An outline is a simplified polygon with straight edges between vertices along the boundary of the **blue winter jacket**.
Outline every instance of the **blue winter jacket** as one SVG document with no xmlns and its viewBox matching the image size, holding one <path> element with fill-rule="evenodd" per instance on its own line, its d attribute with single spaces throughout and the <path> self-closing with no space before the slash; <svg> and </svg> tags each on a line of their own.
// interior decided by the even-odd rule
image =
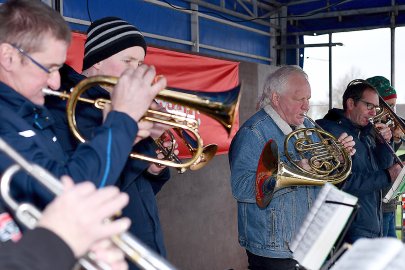
<svg viewBox="0 0 405 270">
<path fill-rule="evenodd" d="M 138 130 L 136 122 L 126 114 L 119 112 L 111 112 L 103 125 L 98 128 L 98 136 L 87 143 L 80 145 L 71 156 L 64 153 L 54 129 L 54 120 L 50 113 L 45 107 L 36 105 L 3 83 L 0 83 L 0 136 L 27 160 L 43 167 L 58 177 L 65 175 L 70 175 L 77 182 L 89 180 L 98 185 L 115 184 L 126 162 L 129 151 Z M 40 184 L 25 173 L 18 173 L 14 178 L 12 184 L 12 191 L 17 198 L 33 202 L 36 206 L 43 208 L 54 196 Z M 0 171 L 2 172 L 13 163 L 4 153 L 0 152 Z"/>
<path fill-rule="evenodd" d="M 269 205 L 265 209 L 261 209 L 256 205 L 255 196 L 255 180 L 258 161 L 266 142 L 272 139 L 277 143 L 280 160 L 292 167 L 285 155 L 284 142 L 285 136 L 293 130 L 278 115 L 271 107 L 267 106 L 256 113 L 243 124 L 232 141 L 229 154 L 229 160 L 231 172 L 231 185 L 233 195 L 237 201 L 238 213 L 238 229 L 240 245 L 254 254 L 265 257 L 278 258 L 292 258 L 292 253 L 289 249 L 289 245 L 301 226 L 320 189 L 318 186 L 294 186 L 282 188 L 276 191 Z M 297 160 L 301 159 L 294 150 L 292 139 L 288 147 L 290 156 Z M 305 126 L 310 127 L 310 123 L 304 121 Z"/>
<path fill-rule="evenodd" d="M 158 214 L 157 204 L 155 196 L 170 177 L 170 173 L 168 168 L 164 169 L 161 174 L 156 176 L 146 172 L 149 166 L 149 162 L 142 161 L 128 158 L 125 167 L 116 184 L 121 190 L 129 194 L 130 200 L 128 204 L 123 211 L 123 216 L 129 217 L 132 221 L 130 232 L 140 239 L 150 247 L 163 256 L 166 254 L 161 227 Z M 46 106 L 57 120 L 55 126 L 56 133 L 61 142 L 62 147 L 65 152 L 70 153 L 74 151 L 80 144 L 68 129 L 67 119 L 65 110 L 67 102 L 56 97 L 46 97 Z M 76 121 L 80 132 L 86 139 L 91 138 L 99 131 L 94 128 L 102 124 L 102 112 L 91 105 L 78 102 L 76 112 Z M 60 71 L 62 79 L 61 89 L 67 91 L 72 87 L 85 78 L 83 75 L 79 74 L 66 64 Z M 156 145 L 150 137 L 136 144 L 132 150 L 130 146 L 129 149 L 133 152 L 139 153 L 150 156 L 156 156 Z M 87 90 L 82 96 L 93 99 L 102 98 L 110 99 L 109 93 L 98 85 Z M 133 269 L 137 269 L 134 265 L 130 264 Z"/>
<path fill-rule="evenodd" d="M 345 132 L 354 137 L 356 153 L 352 158 L 352 170 L 350 175 L 342 185 L 343 190 L 357 197 L 360 207 L 346 235 L 346 240 L 352 242 L 360 238 L 365 237 L 370 238 L 382 236 L 382 213 L 381 209 L 382 195 L 382 189 L 390 185 L 390 176 L 386 169 L 393 164 L 393 158 L 386 146 L 378 141 L 372 134 L 372 128 L 371 124 L 364 127 L 357 126 L 344 116 L 343 110 L 337 109 L 331 109 L 323 119 L 316 121 L 319 125 L 337 137 L 342 133 Z"/>
</svg>

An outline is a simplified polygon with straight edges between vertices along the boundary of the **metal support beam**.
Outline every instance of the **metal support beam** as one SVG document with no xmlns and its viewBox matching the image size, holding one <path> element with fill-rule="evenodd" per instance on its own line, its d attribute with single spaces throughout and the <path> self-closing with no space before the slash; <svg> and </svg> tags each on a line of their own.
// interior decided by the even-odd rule
<svg viewBox="0 0 405 270">
<path fill-rule="evenodd" d="M 280 54 L 280 63 L 281 65 L 285 65 L 286 64 L 287 44 L 287 18 L 286 20 L 287 14 L 287 7 L 285 6 L 281 8 L 281 11 L 280 16 L 281 14 L 280 20 L 279 18 L 281 28 L 280 31 L 280 45 L 277 49 L 279 50 Z"/>
<path fill-rule="evenodd" d="M 391 85 L 395 87 L 395 22 L 396 14 L 395 12 L 391 12 L 391 25 L 390 29 L 391 37 L 391 77 Z M 394 6 L 396 1 L 392 0 L 391 1 L 392 6 Z"/>
<path fill-rule="evenodd" d="M 330 33 L 329 36 L 329 109 L 332 109 L 333 97 L 332 99 L 333 94 L 332 75 L 332 39 L 332 33 Z"/>
<path fill-rule="evenodd" d="M 193 3 L 199 5 L 200 7 L 204 7 L 212 10 L 217 11 L 220 13 L 229 15 L 238 18 L 242 20 L 251 20 L 257 17 L 254 17 L 238 12 L 216 5 L 207 2 L 202 0 L 182 0 L 189 3 Z M 166 7 L 170 7 L 168 4 L 163 2 L 159 0 L 143 0 L 146 2 Z M 254 22 L 261 25 L 272 27 L 276 27 L 278 25 L 269 25 L 269 24 L 266 20 L 262 19 L 255 19 Z M 272 7 L 261 2 L 258 2 L 257 5 L 264 10 L 273 11 L 274 9 Z"/>
<path fill-rule="evenodd" d="M 198 9 L 198 5 L 194 4 L 190 4 L 191 9 L 197 11 L 193 11 L 191 15 L 191 21 L 190 19 L 191 25 L 191 39 L 193 43 L 192 50 L 194 52 L 199 52 L 200 39 L 199 38 L 200 34 L 199 33 L 199 22 Z"/>
<path fill-rule="evenodd" d="M 343 43 L 317 43 L 313 44 L 300 44 L 298 45 L 290 44 L 283 46 L 287 49 L 303 48 L 312 47 L 321 47 L 338 46 L 343 46 Z M 276 49 L 281 49 L 281 46 L 275 46 Z"/>
<path fill-rule="evenodd" d="M 372 8 L 368 8 L 352 10 L 338 11 L 326 12 L 320 13 L 305 17 L 295 17 L 291 18 L 292 20 L 297 21 L 304 20 L 308 20 L 324 18 L 342 17 L 349 16 L 353 16 L 362 15 L 387 13 L 405 10 L 405 5 L 400 5 L 393 7 L 394 6 L 388 7 Z"/>
</svg>

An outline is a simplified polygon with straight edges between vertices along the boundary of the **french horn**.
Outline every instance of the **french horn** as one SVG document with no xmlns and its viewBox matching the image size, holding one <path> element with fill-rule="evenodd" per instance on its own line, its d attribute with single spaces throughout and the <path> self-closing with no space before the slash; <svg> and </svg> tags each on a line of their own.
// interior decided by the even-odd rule
<svg viewBox="0 0 405 270">
<path fill-rule="evenodd" d="M 337 184 L 345 180 L 350 175 L 352 164 L 351 156 L 336 138 L 331 134 L 320 127 L 311 118 L 305 117 L 315 126 L 311 128 L 303 128 L 297 129 L 286 136 L 284 143 L 285 154 L 288 164 L 280 160 L 277 143 L 273 140 L 268 141 L 262 151 L 258 164 L 256 174 L 255 187 L 256 203 L 261 209 L 266 208 L 272 199 L 275 192 L 282 188 L 290 186 L 308 186 L 315 185 L 320 186 L 326 183 Z M 309 168 L 303 168 L 299 162 L 304 159 L 308 160 Z M 291 144 L 298 156 L 294 156 L 288 150 Z M 313 137 L 317 138 L 314 142 Z"/>
</svg>

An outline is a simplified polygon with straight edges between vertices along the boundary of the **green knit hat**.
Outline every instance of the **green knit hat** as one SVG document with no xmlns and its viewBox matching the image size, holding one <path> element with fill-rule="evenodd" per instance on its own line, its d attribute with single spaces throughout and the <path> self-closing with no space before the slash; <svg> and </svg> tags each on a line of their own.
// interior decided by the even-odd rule
<svg viewBox="0 0 405 270">
<path fill-rule="evenodd" d="M 366 79 L 366 81 L 376 88 L 379 94 L 384 100 L 388 100 L 397 97 L 396 92 L 396 90 L 391 86 L 390 81 L 386 78 L 382 76 L 376 76 Z"/>
</svg>

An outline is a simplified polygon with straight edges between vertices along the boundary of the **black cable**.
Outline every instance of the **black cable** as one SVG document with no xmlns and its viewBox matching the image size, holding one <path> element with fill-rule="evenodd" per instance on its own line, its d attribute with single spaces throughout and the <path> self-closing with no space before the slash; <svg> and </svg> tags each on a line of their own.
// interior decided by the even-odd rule
<svg viewBox="0 0 405 270">
<path fill-rule="evenodd" d="M 92 19 L 90 14 L 89 5 L 89 0 L 86 0 L 86 8 L 88 16 L 90 23 L 92 23 Z"/>
</svg>

